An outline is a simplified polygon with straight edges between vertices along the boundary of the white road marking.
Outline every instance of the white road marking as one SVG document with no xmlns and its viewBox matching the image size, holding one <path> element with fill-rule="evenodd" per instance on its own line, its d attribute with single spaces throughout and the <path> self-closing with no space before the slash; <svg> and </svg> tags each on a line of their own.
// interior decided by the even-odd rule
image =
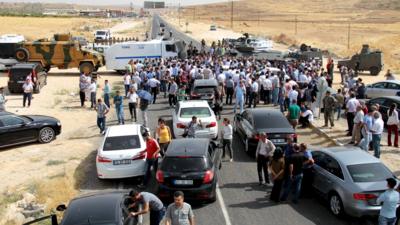
<svg viewBox="0 0 400 225">
<path fill-rule="evenodd" d="M 222 212 L 225 220 L 225 224 L 228 225 L 232 225 L 227 209 L 222 196 L 221 192 L 219 188 L 219 186 L 217 183 L 216 192 L 218 201 L 221 207 Z"/>
</svg>

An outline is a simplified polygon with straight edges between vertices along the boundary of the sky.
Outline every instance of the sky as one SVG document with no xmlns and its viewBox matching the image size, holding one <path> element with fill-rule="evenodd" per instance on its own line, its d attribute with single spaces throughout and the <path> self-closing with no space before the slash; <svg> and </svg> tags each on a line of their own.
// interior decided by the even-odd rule
<svg viewBox="0 0 400 225">
<path fill-rule="evenodd" d="M 130 2 L 137 6 L 142 6 L 143 4 L 143 0 L 0 0 L 0 2 L 14 2 L 12 3 L 21 2 L 35 2 L 56 3 L 68 3 L 73 4 L 94 5 L 119 5 L 130 4 Z M 188 5 L 203 4 L 221 2 L 227 2 L 231 0 L 164 0 L 165 1 L 167 5 L 178 5 L 180 1 L 181 5 Z"/>
</svg>

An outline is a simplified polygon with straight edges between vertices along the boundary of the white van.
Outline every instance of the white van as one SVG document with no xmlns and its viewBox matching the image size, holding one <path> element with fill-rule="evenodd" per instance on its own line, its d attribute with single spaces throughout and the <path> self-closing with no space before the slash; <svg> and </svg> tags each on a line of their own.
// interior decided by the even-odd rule
<svg viewBox="0 0 400 225">
<path fill-rule="evenodd" d="M 95 36 L 95 40 L 107 40 L 111 38 L 111 34 L 110 30 L 96 30 L 94 36 Z"/>
<path fill-rule="evenodd" d="M 139 61 L 149 58 L 159 58 L 184 57 L 184 50 L 182 42 L 174 40 L 151 40 L 153 41 L 141 42 L 131 42 L 117 43 L 111 46 L 105 51 L 105 55 L 106 65 L 107 70 L 114 70 L 118 72 L 124 72 L 126 66 L 130 60 Z"/>
</svg>

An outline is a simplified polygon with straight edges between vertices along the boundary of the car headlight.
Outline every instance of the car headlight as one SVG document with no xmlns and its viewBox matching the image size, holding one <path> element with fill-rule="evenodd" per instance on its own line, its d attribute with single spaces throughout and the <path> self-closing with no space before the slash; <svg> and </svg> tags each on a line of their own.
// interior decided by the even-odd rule
<svg viewBox="0 0 400 225">
<path fill-rule="evenodd" d="M 57 126 L 61 126 L 61 122 L 59 120 L 57 123 Z"/>
</svg>

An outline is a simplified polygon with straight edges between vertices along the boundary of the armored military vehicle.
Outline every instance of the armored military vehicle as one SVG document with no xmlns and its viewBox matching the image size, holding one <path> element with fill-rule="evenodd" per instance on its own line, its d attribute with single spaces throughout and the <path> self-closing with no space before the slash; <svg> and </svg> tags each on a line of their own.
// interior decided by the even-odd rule
<svg viewBox="0 0 400 225">
<path fill-rule="evenodd" d="M 40 63 L 48 72 L 51 67 L 58 67 L 59 69 L 78 68 L 81 73 L 90 73 L 97 70 L 97 69 L 105 64 L 103 56 L 99 53 L 93 50 L 83 49 L 78 41 L 72 41 L 71 35 L 67 34 L 55 34 L 53 40 L 42 39 L 31 42 L 23 42 L 19 48 L 15 52 L 15 58 L 21 62 L 35 62 Z"/>
<path fill-rule="evenodd" d="M 361 52 L 354 55 L 349 59 L 339 61 L 338 63 L 338 67 L 345 66 L 354 70 L 355 71 L 369 71 L 371 75 L 378 75 L 379 73 L 382 69 L 384 64 L 383 63 L 383 54 L 380 50 L 372 51 L 370 50 L 369 45 L 365 44 L 362 47 L 362 48 Z"/>
<path fill-rule="evenodd" d="M 321 50 L 317 48 L 312 47 L 303 43 L 303 44 L 300 45 L 300 48 L 290 52 L 287 57 L 289 58 L 293 58 L 299 60 L 308 60 L 317 59 L 321 61 L 322 63 L 323 58 L 323 54 Z"/>
</svg>

